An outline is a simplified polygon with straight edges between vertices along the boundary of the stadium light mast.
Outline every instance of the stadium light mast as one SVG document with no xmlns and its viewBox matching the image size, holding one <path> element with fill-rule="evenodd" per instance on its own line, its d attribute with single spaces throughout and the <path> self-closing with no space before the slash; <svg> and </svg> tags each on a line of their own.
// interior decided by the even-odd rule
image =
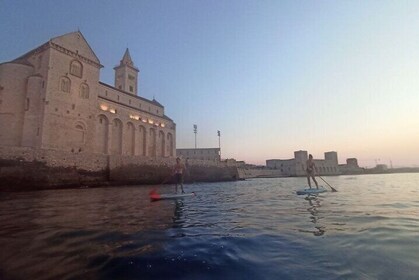
<svg viewBox="0 0 419 280">
<path fill-rule="evenodd" d="M 197 125 L 195 124 L 194 123 L 193 128 L 195 136 L 195 150 L 197 147 Z"/>
<path fill-rule="evenodd" d="M 219 140 L 219 150 L 220 162 L 221 160 L 221 147 L 220 140 L 221 134 L 219 129 L 217 132 Z"/>
</svg>

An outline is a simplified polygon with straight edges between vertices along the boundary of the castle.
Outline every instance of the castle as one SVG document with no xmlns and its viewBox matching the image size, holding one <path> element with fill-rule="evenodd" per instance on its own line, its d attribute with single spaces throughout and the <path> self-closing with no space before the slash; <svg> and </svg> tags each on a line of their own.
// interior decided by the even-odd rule
<svg viewBox="0 0 419 280">
<path fill-rule="evenodd" d="M 300 150 L 294 152 L 294 158 L 290 159 L 283 160 L 279 159 L 274 159 L 266 160 L 266 165 L 268 168 L 277 170 L 280 172 L 279 175 L 284 176 L 306 176 L 305 165 L 308 158 L 308 152 Z M 315 159 L 316 169 L 317 174 L 322 175 L 339 175 L 340 171 L 338 163 L 338 159 L 337 152 L 331 151 L 324 154 L 325 159 Z"/>
<path fill-rule="evenodd" d="M 176 152 L 176 125 L 164 112 L 164 107 L 155 100 L 149 100 L 138 95 L 138 78 L 139 70 L 135 67 L 127 48 L 119 65 L 115 67 L 115 86 L 100 82 L 100 70 L 103 66 L 80 31 L 77 31 L 53 38 L 40 46 L 11 61 L 0 64 L 0 147 L 30 147 L 34 149 L 42 149 L 64 151 L 74 153 L 137 156 L 156 158 L 174 157 Z"/>
<path fill-rule="evenodd" d="M 316 167 L 316 174 L 321 175 L 329 175 L 352 174 L 360 174 L 364 172 L 364 170 L 358 166 L 358 162 L 356 158 L 350 158 L 346 160 L 347 164 L 338 164 L 338 153 L 334 151 L 324 152 L 324 159 L 314 159 Z M 306 167 L 306 162 L 308 159 L 308 152 L 303 150 L 299 150 L 294 152 L 294 158 L 290 159 L 274 159 L 266 160 L 266 165 L 269 169 L 278 171 L 277 176 L 306 176 L 307 174 L 305 169 Z"/>
</svg>

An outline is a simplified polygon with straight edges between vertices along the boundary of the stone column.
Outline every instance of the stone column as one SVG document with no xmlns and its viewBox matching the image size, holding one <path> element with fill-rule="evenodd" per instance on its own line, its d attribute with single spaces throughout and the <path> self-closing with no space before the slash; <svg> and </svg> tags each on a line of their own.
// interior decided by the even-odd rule
<svg viewBox="0 0 419 280">
<path fill-rule="evenodd" d="M 113 122 L 109 121 L 108 126 L 107 144 L 107 154 L 110 155 L 112 154 L 112 123 Z"/>
<path fill-rule="evenodd" d="M 133 137 L 132 142 L 133 140 L 132 146 L 133 150 L 132 153 L 133 151 L 132 155 L 134 156 L 137 155 L 137 149 L 138 151 L 137 144 L 137 130 L 135 125 L 132 126 L 133 131 L 132 135 Z"/>
</svg>

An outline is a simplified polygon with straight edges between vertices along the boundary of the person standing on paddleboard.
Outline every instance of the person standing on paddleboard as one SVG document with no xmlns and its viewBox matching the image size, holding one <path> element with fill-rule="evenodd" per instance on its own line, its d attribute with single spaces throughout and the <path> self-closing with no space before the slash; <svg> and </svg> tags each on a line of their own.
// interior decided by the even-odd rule
<svg viewBox="0 0 419 280">
<path fill-rule="evenodd" d="M 176 159 L 176 164 L 174 165 L 173 172 L 175 177 L 176 187 L 176 192 L 177 194 L 178 184 L 180 184 L 182 193 L 185 193 L 183 187 L 183 176 L 185 172 L 186 169 L 184 164 L 180 162 L 182 161 L 181 160 L 178 156 Z"/>
<path fill-rule="evenodd" d="M 311 190 L 311 186 L 310 177 L 312 178 L 315 184 L 317 189 L 318 189 L 318 184 L 315 178 L 315 171 L 317 171 L 317 169 L 314 162 L 313 157 L 310 153 L 309 155 L 309 159 L 306 162 L 306 172 L 307 176 L 308 184 Z M 304 166 L 303 164 L 303 168 L 304 170 Z"/>
</svg>

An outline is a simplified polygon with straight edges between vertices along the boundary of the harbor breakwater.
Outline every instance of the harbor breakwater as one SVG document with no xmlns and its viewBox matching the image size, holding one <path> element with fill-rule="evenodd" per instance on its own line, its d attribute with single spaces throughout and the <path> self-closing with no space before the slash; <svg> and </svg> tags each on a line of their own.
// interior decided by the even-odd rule
<svg viewBox="0 0 419 280">
<path fill-rule="evenodd" d="M 238 170 L 239 178 L 243 180 L 247 179 L 256 178 L 276 178 L 285 177 L 280 170 L 274 169 L 256 169 L 238 168 Z"/>
<path fill-rule="evenodd" d="M 175 158 L 153 158 L 137 156 L 92 154 L 83 152 L 70 152 L 45 149 L 37 149 L 22 147 L 0 147 L 0 190 L 29 190 L 76 187 L 137 184 L 152 184 L 173 183 L 172 168 L 175 163 Z M 199 160 L 189 160 L 189 167 L 185 175 L 185 182 L 201 182 L 232 181 L 240 178 L 236 167 L 227 165 L 221 162 L 215 162 Z"/>
</svg>

